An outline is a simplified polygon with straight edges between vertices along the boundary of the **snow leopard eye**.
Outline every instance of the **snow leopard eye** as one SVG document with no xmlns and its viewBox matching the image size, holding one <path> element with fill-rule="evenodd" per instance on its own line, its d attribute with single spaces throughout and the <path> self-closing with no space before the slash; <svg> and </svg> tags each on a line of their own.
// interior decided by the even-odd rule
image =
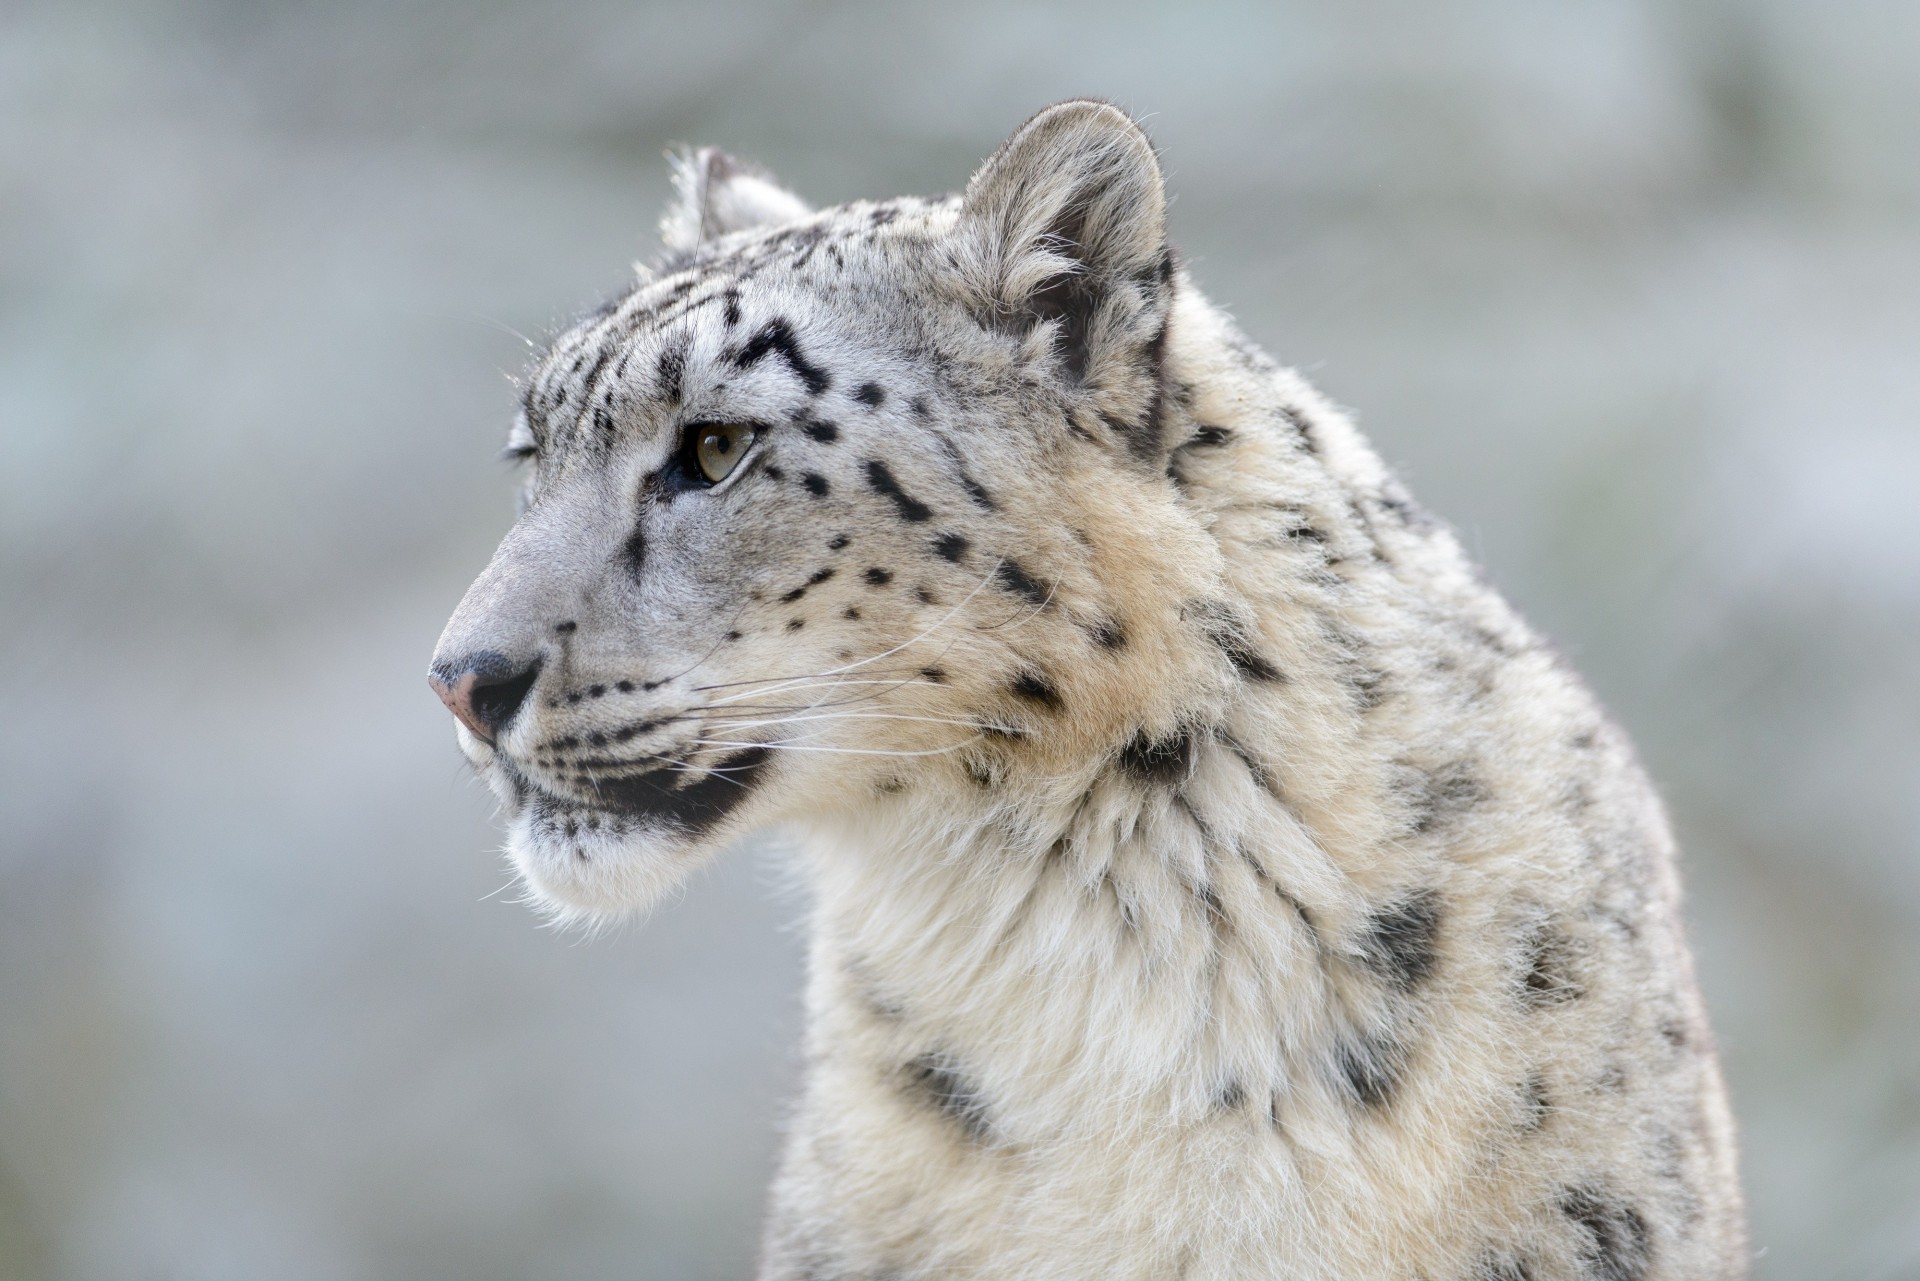
<svg viewBox="0 0 1920 1281">
<path fill-rule="evenodd" d="M 719 483 L 732 473 L 753 443 L 757 434 L 754 428 L 743 424 L 708 423 L 693 425 L 688 431 L 692 459 L 699 474 L 710 485 Z"/>
</svg>

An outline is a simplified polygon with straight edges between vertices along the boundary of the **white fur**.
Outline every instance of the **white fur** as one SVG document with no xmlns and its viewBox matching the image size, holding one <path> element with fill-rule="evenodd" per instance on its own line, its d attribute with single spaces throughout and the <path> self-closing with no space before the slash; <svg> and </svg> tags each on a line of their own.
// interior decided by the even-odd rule
<svg viewBox="0 0 1920 1281">
<path fill-rule="evenodd" d="M 1414 506 L 1345 417 L 1251 346 L 1165 257 L 1161 173 L 1144 134 L 1112 106 L 1074 102 L 1042 112 L 988 161 L 959 201 L 861 203 L 819 213 L 713 151 L 694 154 L 664 225 L 671 257 L 624 301 L 556 342 L 529 387 L 530 432 L 543 443 L 527 511 L 442 637 L 443 662 L 482 648 L 544 662 L 531 700 L 491 748 L 462 739 L 514 812 L 509 845 L 536 899 L 579 920 L 643 910 L 735 835 L 775 822 L 799 823 L 813 902 L 806 1082 L 773 1198 L 762 1276 L 770 1281 L 905 1278 L 1699 1279 L 1744 1275 L 1744 1231 L 1725 1099 L 1681 932 L 1671 838 L 1652 789 L 1581 683 L 1479 578 L 1451 534 Z M 617 815 L 604 790 L 665 761 L 690 788 L 740 770 L 748 748 L 767 754 L 724 818 L 696 827 Z M 719 419 L 765 423 L 748 465 L 713 490 L 663 490 L 683 424 Z"/>
</svg>

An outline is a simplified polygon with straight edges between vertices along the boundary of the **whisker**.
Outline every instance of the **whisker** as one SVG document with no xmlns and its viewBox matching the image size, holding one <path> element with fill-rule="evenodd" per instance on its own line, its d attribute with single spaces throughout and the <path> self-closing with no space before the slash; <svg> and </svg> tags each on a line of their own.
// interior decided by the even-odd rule
<svg viewBox="0 0 1920 1281">
<path fill-rule="evenodd" d="M 960 726 L 973 729 L 982 728 L 979 722 L 965 719 L 882 712 L 828 712 L 818 715 L 801 715 L 752 720 L 722 720 L 709 723 L 732 730 L 818 721 L 861 720 L 910 722 Z"/>
<path fill-rule="evenodd" d="M 979 734 L 957 743 L 941 748 L 908 751 L 899 750 L 846 748 L 811 746 L 795 743 L 746 743 L 723 740 L 695 740 L 699 745 L 734 747 L 762 747 L 772 750 L 788 750 L 840 754 L 902 758 L 931 756 L 950 753 L 979 740 Z"/>
<path fill-rule="evenodd" d="M 973 589 L 940 618 L 913 637 L 879 653 L 809 677 L 795 677 L 795 682 L 831 677 L 859 669 L 897 654 L 928 638 L 958 615 L 991 581 L 1004 560 L 998 557 L 994 565 Z M 776 684 L 770 692 L 777 692 L 783 687 Z"/>
</svg>

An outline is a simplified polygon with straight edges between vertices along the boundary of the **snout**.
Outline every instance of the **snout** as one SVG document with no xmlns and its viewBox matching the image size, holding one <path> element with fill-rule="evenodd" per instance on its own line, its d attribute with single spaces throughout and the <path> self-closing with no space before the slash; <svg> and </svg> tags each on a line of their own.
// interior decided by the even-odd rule
<svg viewBox="0 0 1920 1281">
<path fill-rule="evenodd" d="M 528 703 L 548 661 L 574 632 L 583 593 L 582 567 L 593 563 L 590 540 L 583 536 L 580 519 L 560 519 L 582 504 L 548 504 L 525 514 L 502 541 L 488 565 L 467 590 L 438 640 L 428 673 L 429 686 L 456 718 L 480 741 L 496 746 Z"/>
</svg>

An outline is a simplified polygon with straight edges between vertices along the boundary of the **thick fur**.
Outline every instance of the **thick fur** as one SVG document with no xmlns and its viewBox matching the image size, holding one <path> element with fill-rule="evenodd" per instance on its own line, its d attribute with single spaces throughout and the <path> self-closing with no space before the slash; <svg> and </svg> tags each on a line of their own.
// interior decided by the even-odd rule
<svg viewBox="0 0 1920 1281">
<path fill-rule="evenodd" d="M 1143 133 L 1110 105 L 1075 101 L 1041 112 L 990 159 L 959 198 L 856 203 L 820 213 L 715 152 L 688 158 L 659 269 L 560 339 L 529 378 L 516 447 L 535 456 L 525 512 L 446 629 L 436 671 L 534 671 L 526 701 L 490 745 L 463 729 L 462 745 L 507 806 L 511 853 L 537 901 L 570 920 L 644 911 L 715 850 L 770 822 L 803 827 L 813 907 L 805 1083 L 773 1197 L 761 1275 L 769 1281 L 1127 1278 L 1491 1281 L 1696 1281 L 1745 1275 L 1746 1249 L 1728 1112 L 1681 928 L 1672 839 L 1651 786 L 1582 683 L 1479 577 L 1448 530 L 1414 505 L 1343 415 L 1253 347 L 1178 269 L 1166 245 L 1161 171 Z M 672 484 L 684 426 L 714 420 L 756 424 L 754 452 L 713 489 Z"/>
</svg>

